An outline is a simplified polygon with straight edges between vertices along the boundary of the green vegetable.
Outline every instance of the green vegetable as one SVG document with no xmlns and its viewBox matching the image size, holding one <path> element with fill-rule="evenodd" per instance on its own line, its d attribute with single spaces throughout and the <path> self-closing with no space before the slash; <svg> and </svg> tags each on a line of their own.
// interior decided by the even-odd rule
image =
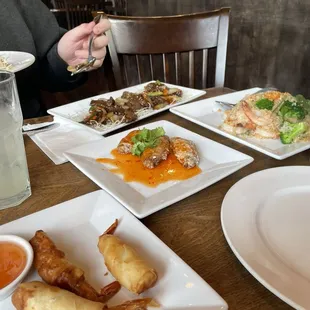
<svg viewBox="0 0 310 310">
<path fill-rule="evenodd" d="M 157 92 L 148 92 L 147 95 L 151 97 L 155 96 L 159 96 L 163 95 L 163 92 L 159 91 L 155 91 Z"/>
<path fill-rule="evenodd" d="M 309 115 L 310 113 L 310 100 L 305 98 L 303 95 L 298 95 L 294 98 L 296 98 L 298 104 L 302 106 Z"/>
<path fill-rule="evenodd" d="M 274 102 L 268 99 L 264 98 L 259 100 L 256 102 L 256 107 L 260 109 L 272 110 L 274 105 Z"/>
<path fill-rule="evenodd" d="M 158 139 L 166 134 L 162 127 L 158 127 L 156 128 L 151 130 L 144 128 L 136 135 L 132 137 L 132 141 L 134 144 L 132 148 L 132 154 L 138 156 L 139 156 L 143 153 L 146 148 L 153 148 L 157 146 L 158 144 Z"/>
<path fill-rule="evenodd" d="M 287 121 L 295 123 L 305 118 L 306 112 L 302 105 L 297 102 L 285 101 L 281 106 L 279 110 L 279 114 L 282 116 L 285 121 Z"/>
<path fill-rule="evenodd" d="M 291 121 L 289 122 L 296 123 L 298 121 L 302 120 L 304 119 L 306 114 L 304 109 L 300 107 L 297 106 L 287 112 L 284 117 L 284 120 Z"/>
<path fill-rule="evenodd" d="M 284 104 L 283 102 L 279 110 L 279 115 L 283 117 L 284 117 L 287 112 L 291 110 L 293 103 L 289 101 L 285 101 Z"/>
<path fill-rule="evenodd" d="M 283 126 L 281 127 L 280 134 L 280 138 L 282 143 L 285 144 L 291 144 L 296 138 L 304 133 L 308 130 L 308 126 L 306 122 L 293 123 L 293 124 L 288 122 L 284 122 Z"/>
<path fill-rule="evenodd" d="M 142 152 L 143 153 L 145 149 L 146 148 L 144 143 L 142 142 L 138 142 L 134 144 L 132 148 L 132 154 L 137 156 L 141 156 Z"/>
</svg>

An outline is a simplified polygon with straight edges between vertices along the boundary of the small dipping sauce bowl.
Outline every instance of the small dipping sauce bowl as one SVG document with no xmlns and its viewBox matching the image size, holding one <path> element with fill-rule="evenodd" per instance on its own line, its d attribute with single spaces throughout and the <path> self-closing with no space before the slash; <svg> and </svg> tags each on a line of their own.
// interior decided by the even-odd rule
<svg viewBox="0 0 310 310">
<path fill-rule="evenodd" d="M 33 261 L 33 250 L 29 242 L 22 238 L 14 235 L 0 235 L 0 301 L 5 299 L 11 295 L 17 287 L 22 281 L 29 271 L 32 265 Z"/>
</svg>

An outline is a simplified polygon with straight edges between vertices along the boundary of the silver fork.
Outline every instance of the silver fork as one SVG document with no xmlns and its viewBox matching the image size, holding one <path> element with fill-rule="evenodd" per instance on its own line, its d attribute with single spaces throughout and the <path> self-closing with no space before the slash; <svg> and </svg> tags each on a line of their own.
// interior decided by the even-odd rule
<svg viewBox="0 0 310 310">
<path fill-rule="evenodd" d="M 69 66 L 68 65 L 67 70 L 71 72 L 71 76 L 75 75 L 79 73 L 84 72 L 95 63 L 96 59 L 93 55 L 92 57 L 92 46 L 94 38 L 94 33 L 92 32 L 90 36 L 88 48 L 88 56 L 87 61 L 82 63 L 75 66 Z M 107 16 L 103 13 L 102 13 L 95 16 L 94 19 L 95 24 L 98 24 L 102 18 L 106 17 Z"/>
<path fill-rule="evenodd" d="M 37 133 L 44 132 L 49 130 L 54 129 L 60 126 L 60 124 L 59 123 L 51 122 L 47 122 L 41 125 L 43 126 L 40 126 L 40 124 L 35 125 L 33 128 L 29 129 L 28 130 L 27 125 L 24 125 L 22 129 L 22 131 L 23 135 L 27 134 L 28 135 L 32 135 Z"/>
<path fill-rule="evenodd" d="M 217 103 L 222 106 L 225 110 L 230 109 L 231 109 L 236 105 L 228 102 L 222 101 L 214 101 Z M 265 87 L 267 88 L 262 88 L 262 89 L 252 94 L 264 93 L 262 92 L 273 91 L 277 91 L 278 89 L 271 87 Z"/>
</svg>

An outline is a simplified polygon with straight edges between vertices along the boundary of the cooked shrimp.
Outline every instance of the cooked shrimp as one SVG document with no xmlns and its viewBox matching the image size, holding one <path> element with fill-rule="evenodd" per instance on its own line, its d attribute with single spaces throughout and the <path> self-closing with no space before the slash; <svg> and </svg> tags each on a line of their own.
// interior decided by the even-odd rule
<svg viewBox="0 0 310 310">
<path fill-rule="evenodd" d="M 254 132 L 254 136 L 261 139 L 275 139 L 279 138 L 279 131 L 277 128 L 273 128 L 273 126 L 270 126 L 266 127 L 257 127 L 255 131 Z"/>
<path fill-rule="evenodd" d="M 195 167 L 199 162 L 199 157 L 198 152 L 195 145 L 192 141 L 178 137 L 175 137 L 170 139 L 171 145 L 172 150 L 177 159 L 185 168 L 189 169 Z"/>
<path fill-rule="evenodd" d="M 242 101 L 242 107 L 245 114 L 248 117 L 250 121 L 256 125 L 261 126 L 265 126 L 271 123 L 271 113 L 273 112 L 262 110 L 258 110 L 254 108 L 251 108 L 247 101 Z"/>
<path fill-rule="evenodd" d="M 240 135 L 244 134 L 248 132 L 248 129 L 245 127 L 241 125 L 240 126 L 236 126 L 230 125 L 226 123 L 223 123 L 221 127 L 224 131 L 228 132 L 235 135 Z"/>
<path fill-rule="evenodd" d="M 163 136 L 159 138 L 158 139 L 159 143 L 158 144 L 155 148 L 149 148 L 145 149 L 141 156 L 141 158 L 143 165 L 147 168 L 152 169 L 156 167 L 161 161 L 166 160 L 168 156 L 170 153 L 170 141 L 168 136 Z"/>
<path fill-rule="evenodd" d="M 132 143 L 132 138 L 140 132 L 140 130 L 132 130 L 128 135 L 123 138 L 122 139 L 119 144 L 118 143 L 117 149 L 120 154 L 130 154 L 132 150 L 133 142 Z"/>
</svg>

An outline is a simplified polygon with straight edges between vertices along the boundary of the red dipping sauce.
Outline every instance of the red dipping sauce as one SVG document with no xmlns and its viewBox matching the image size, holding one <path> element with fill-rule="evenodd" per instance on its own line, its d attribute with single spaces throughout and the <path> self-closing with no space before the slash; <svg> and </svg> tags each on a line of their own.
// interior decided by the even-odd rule
<svg viewBox="0 0 310 310">
<path fill-rule="evenodd" d="M 27 257 L 25 251 L 18 245 L 14 243 L 6 242 L 0 242 L 0 289 L 1 289 L 8 285 L 12 282 L 21 274 L 24 269 L 26 265 Z"/>
</svg>

